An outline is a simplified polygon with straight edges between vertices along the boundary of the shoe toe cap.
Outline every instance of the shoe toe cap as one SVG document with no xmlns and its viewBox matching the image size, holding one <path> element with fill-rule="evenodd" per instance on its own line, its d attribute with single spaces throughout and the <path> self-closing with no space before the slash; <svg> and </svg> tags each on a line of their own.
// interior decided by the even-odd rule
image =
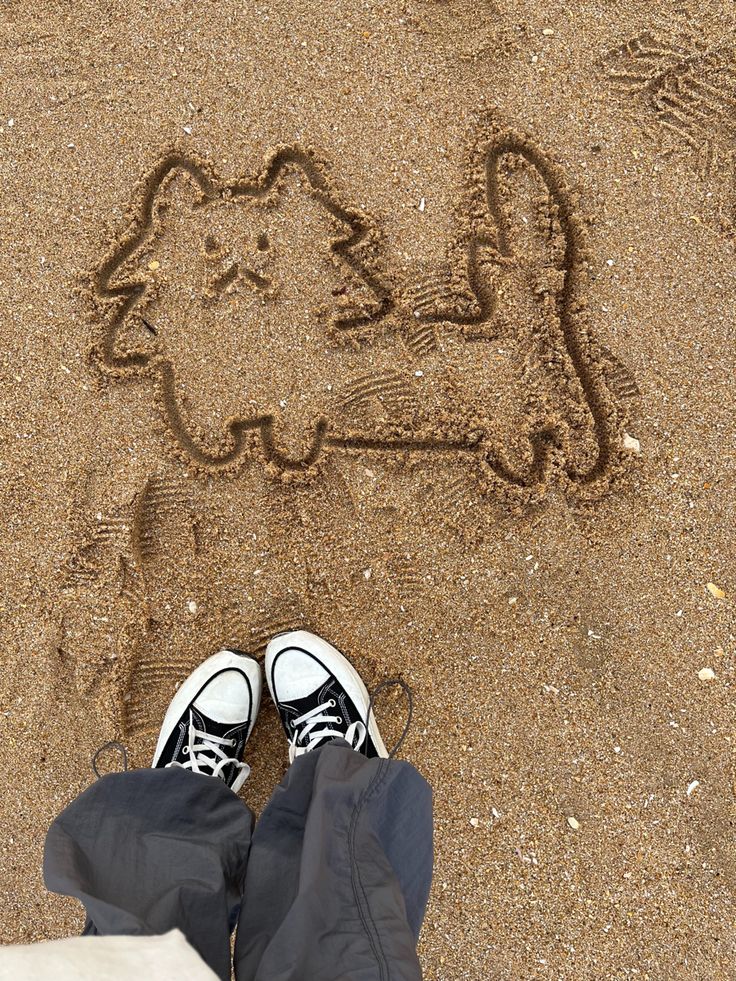
<svg viewBox="0 0 736 981">
<path fill-rule="evenodd" d="M 252 717 L 253 711 L 254 693 L 251 685 L 243 672 L 234 668 L 224 670 L 215 676 L 205 687 L 193 703 L 193 707 L 214 721 L 225 724 L 240 724 Z"/>
<path fill-rule="evenodd" d="M 300 648 L 287 645 L 271 658 L 269 666 L 269 681 L 274 699 L 277 703 L 295 701 L 308 696 L 320 688 L 330 677 L 329 671 L 313 656 Z"/>
</svg>

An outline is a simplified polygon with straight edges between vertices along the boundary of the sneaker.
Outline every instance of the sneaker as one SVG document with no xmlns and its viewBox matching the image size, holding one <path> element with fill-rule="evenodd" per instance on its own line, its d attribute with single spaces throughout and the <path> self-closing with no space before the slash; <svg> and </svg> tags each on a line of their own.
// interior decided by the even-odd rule
<svg viewBox="0 0 736 981">
<path fill-rule="evenodd" d="M 152 763 L 153 769 L 175 766 L 222 779 L 235 793 L 240 789 L 250 773 L 250 767 L 242 761 L 245 745 L 252 731 L 260 706 L 262 683 L 260 664 L 252 656 L 239 651 L 223 650 L 207 659 L 185 680 L 175 695 L 166 713 Z"/>
<path fill-rule="evenodd" d="M 290 761 L 334 739 L 344 739 L 357 751 L 368 757 L 389 757 L 373 716 L 369 717 L 370 697 L 360 676 L 346 657 L 326 641 L 308 631 L 296 630 L 279 634 L 270 641 L 266 648 L 265 663 L 267 682 L 288 739 Z"/>
</svg>

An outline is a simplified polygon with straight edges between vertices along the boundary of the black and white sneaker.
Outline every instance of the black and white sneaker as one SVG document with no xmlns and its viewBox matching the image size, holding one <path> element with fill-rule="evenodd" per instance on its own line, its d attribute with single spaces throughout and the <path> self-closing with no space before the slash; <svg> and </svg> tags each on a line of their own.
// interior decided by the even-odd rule
<svg viewBox="0 0 736 981">
<path fill-rule="evenodd" d="M 175 766 L 222 779 L 235 793 L 240 789 L 250 773 L 250 767 L 242 761 L 245 745 L 252 731 L 260 706 L 262 679 L 260 664 L 251 655 L 237 651 L 223 650 L 207 659 L 185 680 L 170 703 L 162 726 L 152 764 L 153 769 Z"/>
<path fill-rule="evenodd" d="M 369 719 L 370 697 L 360 676 L 346 657 L 326 641 L 308 631 L 297 630 L 279 634 L 270 641 L 266 649 L 265 664 L 268 686 L 279 713 L 290 745 L 289 752 L 290 761 L 334 739 L 344 739 L 357 751 L 368 757 L 389 757 L 372 713 Z"/>
</svg>

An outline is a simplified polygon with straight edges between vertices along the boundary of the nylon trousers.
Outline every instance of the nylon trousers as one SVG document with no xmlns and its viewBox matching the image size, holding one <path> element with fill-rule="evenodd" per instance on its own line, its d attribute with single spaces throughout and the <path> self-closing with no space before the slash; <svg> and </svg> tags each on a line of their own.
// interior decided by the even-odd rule
<svg viewBox="0 0 736 981">
<path fill-rule="evenodd" d="M 104 776 L 73 801 L 52 824 L 45 843 L 44 874 L 48 889 L 80 899 L 87 912 L 86 934 L 161 934 L 177 926 L 222 981 L 231 978 L 230 933 L 237 924 L 234 963 L 236 981 L 421 981 L 416 944 L 428 897 L 432 872 L 432 793 L 427 783 L 410 764 L 397 760 L 367 759 L 339 740 L 299 757 L 287 772 L 255 827 L 252 811 L 221 780 L 179 768 L 136 770 Z"/>
</svg>

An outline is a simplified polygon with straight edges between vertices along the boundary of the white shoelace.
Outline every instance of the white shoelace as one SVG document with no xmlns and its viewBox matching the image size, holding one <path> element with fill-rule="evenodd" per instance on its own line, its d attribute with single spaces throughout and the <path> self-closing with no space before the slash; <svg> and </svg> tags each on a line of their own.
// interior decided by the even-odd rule
<svg viewBox="0 0 736 981">
<path fill-rule="evenodd" d="M 188 743 L 182 748 L 182 752 L 190 757 L 185 763 L 174 761 L 166 765 L 167 767 L 176 766 L 199 773 L 203 772 L 201 767 L 205 767 L 213 772 L 206 774 L 225 779 L 223 772 L 229 765 L 234 765 L 240 771 L 230 789 L 237 793 L 244 784 L 250 773 L 249 765 L 233 757 L 229 757 L 222 747 L 233 747 L 237 744 L 235 739 L 218 737 L 195 728 L 191 714 L 188 735 Z M 206 752 L 212 752 L 214 756 L 205 756 Z M 197 743 L 197 738 L 202 741 Z"/>
<path fill-rule="evenodd" d="M 326 728 L 315 731 L 315 726 L 322 724 L 328 725 L 332 723 L 340 725 L 343 721 L 340 716 L 327 714 L 329 709 L 335 708 L 336 704 L 335 699 L 330 699 L 294 720 L 292 725 L 295 730 L 304 725 L 303 730 L 295 733 L 290 743 L 289 752 L 290 763 L 296 758 L 314 749 L 322 740 L 327 739 L 339 738 L 344 739 L 356 750 L 360 749 L 365 740 L 367 730 L 365 724 L 361 721 L 354 722 L 344 731 L 338 731 L 331 728 Z M 305 740 L 309 741 L 304 745 Z"/>
</svg>

